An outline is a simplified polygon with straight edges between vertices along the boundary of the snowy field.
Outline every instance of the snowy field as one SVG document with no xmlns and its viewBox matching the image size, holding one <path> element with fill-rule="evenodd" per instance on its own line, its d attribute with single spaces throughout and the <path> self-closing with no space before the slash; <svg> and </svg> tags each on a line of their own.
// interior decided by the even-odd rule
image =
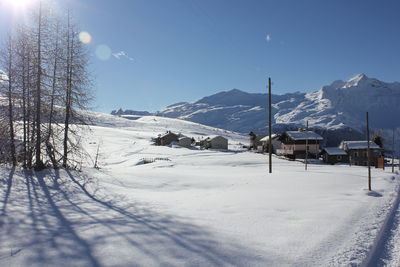
<svg viewBox="0 0 400 267">
<path fill-rule="evenodd" d="M 134 121 L 105 115 L 98 115 L 90 132 L 86 133 L 85 146 L 91 157 L 82 172 L 62 170 L 58 171 L 48 170 L 38 173 L 26 173 L 6 167 L 0 168 L 0 266 L 299 266 L 400 265 L 399 231 L 398 227 L 400 211 L 395 212 L 399 204 L 398 192 L 400 180 L 397 172 L 394 176 L 389 170 L 372 170 L 374 192 L 367 191 L 367 168 L 354 166 L 313 164 L 305 172 L 303 163 L 273 158 L 274 168 L 272 175 L 268 173 L 267 156 L 242 150 L 240 144 L 247 144 L 247 136 L 184 121 L 148 116 Z M 229 151 L 191 149 L 176 147 L 158 147 L 151 145 L 150 139 L 167 130 L 180 132 L 196 139 L 212 135 L 223 135 L 229 139 Z M 93 169 L 93 161 L 98 148 L 100 170 Z M 143 165 L 143 159 L 164 159 Z"/>
</svg>

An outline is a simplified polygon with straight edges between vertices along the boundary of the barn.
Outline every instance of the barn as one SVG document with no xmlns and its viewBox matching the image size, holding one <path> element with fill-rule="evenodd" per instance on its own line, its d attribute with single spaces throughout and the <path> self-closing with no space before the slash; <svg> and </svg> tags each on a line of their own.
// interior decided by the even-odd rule
<svg viewBox="0 0 400 267">
<path fill-rule="evenodd" d="M 323 149 L 321 153 L 323 160 L 326 163 L 332 164 L 341 163 L 347 163 L 349 162 L 349 158 L 347 153 L 343 149 L 336 147 L 327 147 Z"/>
<path fill-rule="evenodd" d="M 208 137 L 206 140 L 205 138 L 205 148 L 218 149 L 228 149 L 228 139 L 224 137 L 220 136 L 216 136 L 212 137 Z"/>
<path fill-rule="evenodd" d="M 350 165 L 368 166 L 368 141 L 342 141 L 339 147 L 347 152 L 349 159 Z M 377 164 L 377 159 L 382 156 L 382 149 L 378 145 L 371 141 L 369 141 L 371 155 L 370 162 L 371 165 L 374 166 Z"/>
<path fill-rule="evenodd" d="M 171 132 L 172 131 L 167 131 L 167 132 L 161 135 L 156 138 L 155 139 L 155 143 L 156 145 L 165 146 L 170 144 L 173 142 L 177 142 L 179 141 L 179 137 L 178 135 Z"/>
<path fill-rule="evenodd" d="M 188 137 L 180 137 L 178 141 L 179 146 L 186 147 L 191 147 L 192 141 L 192 139 Z"/>
</svg>

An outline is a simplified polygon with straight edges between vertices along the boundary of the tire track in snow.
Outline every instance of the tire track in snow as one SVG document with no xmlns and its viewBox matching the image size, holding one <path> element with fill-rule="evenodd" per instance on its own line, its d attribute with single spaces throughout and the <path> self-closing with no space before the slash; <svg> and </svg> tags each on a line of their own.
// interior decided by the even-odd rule
<svg viewBox="0 0 400 267">
<path fill-rule="evenodd" d="M 362 265 L 366 267 L 385 266 L 391 266 L 396 267 L 400 266 L 400 187 L 397 191 L 397 196 L 390 213 L 388 215 L 382 228 L 377 237 L 375 245 L 371 250 L 371 252 Z"/>
</svg>

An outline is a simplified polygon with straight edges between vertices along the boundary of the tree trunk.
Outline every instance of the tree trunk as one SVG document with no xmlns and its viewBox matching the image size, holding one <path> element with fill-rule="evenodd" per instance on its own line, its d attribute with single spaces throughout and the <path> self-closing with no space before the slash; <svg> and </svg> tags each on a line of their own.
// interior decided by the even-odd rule
<svg viewBox="0 0 400 267">
<path fill-rule="evenodd" d="M 50 140 L 52 137 L 52 126 L 53 118 L 54 106 L 56 87 L 57 76 L 58 54 L 58 47 L 59 29 L 59 25 L 57 22 L 56 38 L 54 52 L 54 63 L 53 67 L 52 88 L 51 97 L 50 110 L 48 126 L 48 135 L 46 141 L 46 146 L 47 154 L 49 157 L 51 161 L 54 168 L 58 168 L 58 164 L 56 158 L 55 159 L 54 147 L 51 143 Z"/>
<path fill-rule="evenodd" d="M 13 89 L 14 72 L 13 67 L 14 69 L 13 62 L 13 41 L 10 35 L 9 39 L 7 53 L 8 51 L 8 61 L 7 59 L 8 67 L 8 90 L 7 94 L 8 100 L 8 112 L 9 126 L 10 148 L 11 157 L 12 165 L 15 166 L 17 165 L 16 155 L 15 142 L 14 130 L 13 119 L 13 95 L 14 87 Z"/>
<path fill-rule="evenodd" d="M 73 32 L 71 34 L 70 16 L 68 12 L 67 43 L 67 74 L 66 72 L 67 78 L 66 96 L 65 103 L 65 116 L 64 129 L 63 152 L 63 167 L 66 168 L 68 163 L 68 139 L 71 110 L 71 106 L 72 76 L 72 68 L 73 46 Z"/>
<path fill-rule="evenodd" d="M 42 45 L 41 41 L 42 19 L 42 7 L 40 1 L 39 7 L 38 30 L 37 48 L 38 50 L 37 61 L 38 59 L 37 66 L 37 80 L 36 91 L 37 89 L 36 96 L 36 139 L 35 152 L 36 152 L 35 170 L 40 170 L 44 169 L 44 165 L 41 159 L 41 86 L 42 72 L 41 51 Z"/>
</svg>

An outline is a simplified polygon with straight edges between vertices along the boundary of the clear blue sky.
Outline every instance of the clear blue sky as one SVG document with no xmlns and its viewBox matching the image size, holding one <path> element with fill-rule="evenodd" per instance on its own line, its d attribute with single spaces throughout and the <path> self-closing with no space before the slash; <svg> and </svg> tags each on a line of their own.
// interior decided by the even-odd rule
<svg viewBox="0 0 400 267">
<path fill-rule="evenodd" d="M 95 109 L 106 112 L 118 108 L 156 111 L 179 101 L 194 101 L 204 96 L 224 90 L 235 88 L 250 92 L 264 92 L 267 77 L 273 77 L 273 91 L 278 94 L 297 91 L 312 91 L 337 79 L 347 79 L 359 73 L 386 81 L 400 81 L 400 1 L 340 0 L 331 1 L 315 0 L 282 0 L 278 1 L 256 0 L 70 0 L 60 1 L 64 6 L 67 1 L 73 10 L 82 30 L 90 33 L 93 39 L 89 45 L 92 55 L 92 68 L 96 81 L 96 94 Z M 5 33 L 11 26 L 12 13 L 6 11 L 3 4 L 0 11 L 0 37 L 4 40 Z M 107 45 L 114 54 L 123 51 L 129 56 L 111 57 L 107 60 L 98 59 L 95 52 L 99 45 Z"/>
</svg>

